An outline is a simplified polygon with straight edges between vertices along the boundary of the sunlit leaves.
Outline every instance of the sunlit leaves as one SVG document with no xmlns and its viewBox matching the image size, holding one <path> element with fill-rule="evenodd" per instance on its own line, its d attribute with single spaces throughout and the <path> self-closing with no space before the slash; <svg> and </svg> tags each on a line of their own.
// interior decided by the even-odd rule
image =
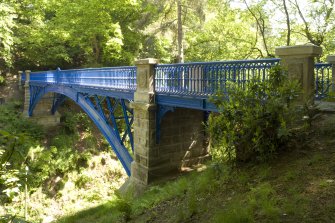
<svg viewBox="0 0 335 223">
<path fill-rule="evenodd" d="M 14 43 L 13 28 L 16 26 L 14 20 L 17 16 L 14 8 L 12 3 L 5 1 L 4 2 L 0 2 L 0 67 L 2 62 L 6 65 L 11 65 L 12 63 L 12 48 Z"/>
</svg>

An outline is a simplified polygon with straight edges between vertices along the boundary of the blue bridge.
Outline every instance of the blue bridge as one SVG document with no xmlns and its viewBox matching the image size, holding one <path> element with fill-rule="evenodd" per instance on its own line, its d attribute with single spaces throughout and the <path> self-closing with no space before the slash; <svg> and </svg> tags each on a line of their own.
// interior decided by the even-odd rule
<svg viewBox="0 0 335 223">
<path fill-rule="evenodd" d="M 181 167 L 183 159 L 199 162 L 207 156 L 206 138 L 202 124 L 206 116 L 206 112 L 217 112 L 215 105 L 209 99 L 218 91 L 225 92 L 227 83 L 235 82 L 242 87 L 252 78 L 256 77 L 265 80 L 268 76 L 270 68 L 282 62 L 279 58 L 269 59 L 230 61 L 192 63 L 174 64 L 159 64 L 153 59 L 138 60 L 135 66 L 62 70 L 32 72 L 28 71 L 21 72 L 21 82 L 25 84 L 25 111 L 28 116 L 34 116 L 39 102 L 44 98 L 50 101 L 49 113 L 53 116 L 65 99 L 69 98 L 81 107 L 93 121 L 110 144 L 128 175 L 134 175 L 137 181 L 147 184 L 151 182 L 151 178 L 158 178 L 168 172 Z M 319 99 L 325 97 L 332 88 L 331 69 L 331 64 L 315 64 L 315 97 Z M 281 57 L 284 64 L 286 59 Z"/>
</svg>

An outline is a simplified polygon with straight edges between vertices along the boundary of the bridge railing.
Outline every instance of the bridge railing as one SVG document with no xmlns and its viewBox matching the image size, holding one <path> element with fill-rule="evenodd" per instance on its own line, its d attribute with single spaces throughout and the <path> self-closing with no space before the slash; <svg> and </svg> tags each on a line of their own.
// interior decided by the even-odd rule
<svg viewBox="0 0 335 223">
<path fill-rule="evenodd" d="M 54 71 L 31 72 L 30 79 L 31 82 L 38 82 L 54 84 L 71 85 L 78 85 L 86 87 L 101 88 L 106 88 L 122 90 L 136 91 L 136 66 L 128 66 L 126 67 L 97 68 L 82 69 L 62 70 L 58 69 Z M 21 78 L 25 80 L 25 76 Z"/>
<path fill-rule="evenodd" d="M 332 64 L 328 63 L 317 63 L 316 62 L 314 71 L 315 75 L 315 83 L 316 95 L 316 99 L 321 99 L 327 97 L 328 95 L 329 97 L 331 92 L 334 92 L 334 86 L 332 74 Z"/>
<path fill-rule="evenodd" d="M 274 58 L 272 59 L 246 60 L 212 62 L 208 62 L 175 64 L 160 64 L 156 66 L 155 87 L 157 93 L 162 94 L 205 97 L 213 94 L 218 91 L 225 91 L 227 82 L 231 81 L 236 82 L 242 87 L 245 85 L 247 81 L 254 77 L 259 77 L 262 81 L 268 77 L 269 71 L 272 67 L 280 62 L 280 59 Z"/>
<path fill-rule="evenodd" d="M 263 80 L 267 78 L 270 70 L 273 66 L 279 64 L 280 59 L 274 58 L 272 59 L 246 60 L 211 62 L 201 62 L 177 64 L 158 64 L 155 68 L 155 89 L 158 94 L 200 97 L 207 97 L 218 91 L 225 91 L 227 86 L 227 82 L 236 82 L 242 87 L 253 77 L 257 77 Z M 132 91 L 136 91 L 136 66 L 125 66 L 123 67 L 98 68 L 62 70 L 31 72 L 30 78 L 30 82 L 71 85 L 78 85 L 86 87 L 101 88 L 107 88 L 121 90 Z M 335 92 L 335 87 L 333 81 L 332 64 L 328 63 L 317 63 L 314 70 L 315 76 L 315 99 L 321 99 L 327 97 L 331 92 Z M 21 78 L 23 84 L 26 79 L 26 75 L 23 71 Z"/>
</svg>

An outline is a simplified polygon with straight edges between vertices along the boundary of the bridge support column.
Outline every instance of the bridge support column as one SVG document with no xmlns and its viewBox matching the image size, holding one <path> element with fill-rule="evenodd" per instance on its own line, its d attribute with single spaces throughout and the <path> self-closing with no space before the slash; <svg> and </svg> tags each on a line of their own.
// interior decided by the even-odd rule
<svg viewBox="0 0 335 223">
<path fill-rule="evenodd" d="M 155 104 L 155 85 L 154 80 L 156 59 L 145 59 L 136 61 L 137 69 L 137 89 L 134 96 L 134 102 L 130 104 L 134 111 L 134 121 L 133 125 L 134 133 L 134 160 L 131 166 L 131 177 L 129 182 L 133 186 L 136 193 L 140 193 L 147 185 L 153 182 L 163 180 L 176 173 L 184 167 L 189 167 L 199 163 L 209 158 L 207 149 L 203 123 L 205 115 L 203 111 L 183 108 L 177 108 Z M 159 139 L 157 133 L 158 129 L 160 130 Z M 128 185 L 121 190 L 127 190 Z"/>
<path fill-rule="evenodd" d="M 29 117 L 29 111 L 30 101 L 31 95 L 29 82 L 30 82 L 31 73 L 30 69 L 25 71 L 26 76 L 26 80 L 24 86 L 24 104 L 23 115 L 24 117 L 28 117 L 30 118 L 37 123 L 46 127 L 50 127 L 58 125 L 60 122 L 60 116 L 58 112 L 57 112 L 53 115 L 52 116 L 51 111 L 53 100 L 53 93 L 49 93 L 44 96 L 40 100 L 35 109 L 34 110 L 33 116 Z"/>
<path fill-rule="evenodd" d="M 134 95 L 134 102 L 130 105 L 134 110 L 134 121 L 133 125 L 134 131 L 134 160 L 131 167 L 131 177 L 138 190 L 141 186 L 145 186 L 150 183 L 152 176 L 151 177 L 153 171 L 152 166 L 157 152 L 155 139 L 156 133 L 156 112 L 154 84 L 154 73 L 155 75 L 154 67 L 157 62 L 155 59 L 150 58 L 136 61 L 137 71 L 137 89 Z"/>
<path fill-rule="evenodd" d="M 19 84 L 18 82 L 18 87 L 21 92 L 22 89 L 22 76 L 23 72 L 21 71 L 19 71 L 18 74 Z"/>
<path fill-rule="evenodd" d="M 30 80 L 30 75 L 31 71 L 30 70 L 26 70 L 25 73 L 26 78 L 24 86 L 24 104 L 23 115 L 27 117 L 30 115 L 28 115 L 30 100 L 30 88 L 29 84 Z"/>
<path fill-rule="evenodd" d="M 280 47 L 275 50 L 276 55 L 282 59 L 281 63 L 288 71 L 289 76 L 293 79 L 297 80 L 301 83 L 303 91 L 303 100 L 314 100 L 315 90 L 315 80 L 314 73 L 315 57 L 320 56 L 322 52 L 322 48 L 318 46 L 309 44 L 311 45 L 302 45 L 292 46 Z"/>
</svg>

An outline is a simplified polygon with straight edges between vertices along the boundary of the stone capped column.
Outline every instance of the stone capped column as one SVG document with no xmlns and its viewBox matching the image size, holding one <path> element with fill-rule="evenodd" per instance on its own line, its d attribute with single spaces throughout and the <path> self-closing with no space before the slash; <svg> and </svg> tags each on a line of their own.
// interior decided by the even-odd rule
<svg viewBox="0 0 335 223">
<path fill-rule="evenodd" d="M 155 159 L 155 153 L 157 153 L 155 137 L 156 137 L 156 113 L 154 79 L 155 72 L 154 67 L 157 63 L 157 59 L 149 58 L 147 59 L 143 59 L 136 61 L 137 71 L 137 75 L 136 79 L 137 83 L 137 89 L 134 95 L 134 102 L 131 103 L 131 106 L 134 110 L 134 122 L 133 126 L 134 130 L 134 160 L 131 166 L 131 177 L 137 188 L 141 185 L 146 186 L 151 182 L 153 177 L 151 173 L 152 169 L 152 164 Z"/>
<path fill-rule="evenodd" d="M 19 83 L 18 81 L 19 90 L 22 90 L 22 77 L 23 71 L 19 71 L 18 74 L 18 75 Z"/>
<path fill-rule="evenodd" d="M 25 75 L 26 79 L 25 77 L 24 92 L 24 107 L 23 114 L 25 117 L 29 117 L 28 110 L 29 110 L 30 96 L 30 89 L 29 85 L 30 79 L 30 75 L 31 71 L 30 70 L 26 70 L 25 73 Z"/>
<path fill-rule="evenodd" d="M 315 78 L 314 74 L 315 58 L 322 54 L 322 48 L 318 46 L 311 44 L 305 45 L 288 46 L 276 48 L 275 53 L 277 56 L 281 58 L 281 63 L 288 71 L 289 77 L 298 80 L 301 84 L 303 91 L 303 100 L 313 100 L 315 93 Z"/>
<path fill-rule="evenodd" d="M 327 62 L 331 64 L 332 64 L 332 92 L 335 92 L 335 55 L 329 55 L 327 58 Z"/>
</svg>

